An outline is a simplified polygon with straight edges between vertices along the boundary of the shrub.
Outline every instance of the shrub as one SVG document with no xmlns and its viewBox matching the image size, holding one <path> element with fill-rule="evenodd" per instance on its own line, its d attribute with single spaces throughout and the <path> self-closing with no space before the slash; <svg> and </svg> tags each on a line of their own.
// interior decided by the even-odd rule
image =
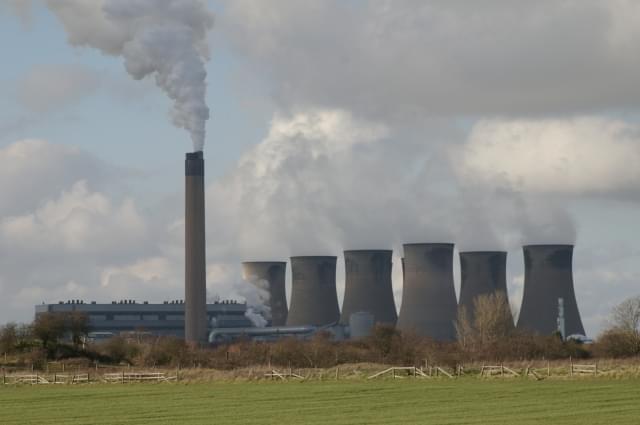
<svg viewBox="0 0 640 425">
<path fill-rule="evenodd" d="M 140 351 L 139 345 L 128 341 L 124 338 L 119 336 L 115 336 L 101 343 L 96 346 L 98 352 L 111 362 L 119 363 L 126 362 L 131 364 Z"/>
<path fill-rule="evenodd" d="M 640 338 L 637 332 L 616 328 L 605 331 L 603 334 L 601 334 L 594 345 L 594 351 L 597 355 L 605 357 L 621 358 L 635 356 L 640 354 Z"/>
</svg>

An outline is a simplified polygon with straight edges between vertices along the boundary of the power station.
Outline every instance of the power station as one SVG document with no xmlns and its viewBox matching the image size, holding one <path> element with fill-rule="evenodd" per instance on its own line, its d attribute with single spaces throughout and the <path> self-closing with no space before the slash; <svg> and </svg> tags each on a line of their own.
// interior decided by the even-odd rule
<svg viewBox="0 0 640 425">
<path fill-rule="evenodd" d="M 352 315 L 356 313 L 365 312 L 372 314 L 374 323 L 378 324 L 395 325 L 397 318 L 397 314 L 394 300 L 391 275 L 392 271 L 392 250 L 349 250 L 344 252 L 345 268 L 345 291 L 341 315 L 341 323 L 348 324 Z"/>
<path fill-rule="evenodd" d="M 286 261 L 258 261 L 242 262 L 244 278 L 267 294 L 271 315 L 265 328 L 256 327 L 249 319 L 249 306 L 232 302 L 206 304 L 204 225 L 203 159 L 201 153 L 187 155 L 186 238 L 185 301 L 167 302 L 161 305 L 128 301 L 109 304 L 85 304 L 79 301 L 36 306 L 36 313 L 80 311 L 89 315 L 91 325 L 98 334 L 113 335 L 135 332 L 183 337 L 191 344 L 223 343 L 246 337 L 256 340 L 269 341 L 284 337 L 310 338 L 318 332 L 328 332 L 337 339 L 367 337 L 376 324 L 391 326 L 440 341 L 454 341 L 458 305 L 464 306 L 473 319 L 474 300 L 479 296 L 499 292 L 507 294 L 506 273 L 506 251 L 473 251 L 460 253 L 461 279 L 460 299 L 457 303 L 453 280 L 453 243 L 413 243 L 404 245 L 404 255 L 401 259 L 403 283 L 402 300 L 399 316 L 396 312 L 392 283 L 392 250 L 348 250 L 344 252 L 345 270 L 345 293 L 341 313 L 336 288 L 336 256 L 291 256 L 291 303 L 288 311 L 285 287 Z M 525 266 L 524 294 L 517 328 L 545 335 L 560 331 L 563 336 L 585 335 L 575 296 L 572 272 L 573 245 L 528 245 L 523 247 Z"/>
<path fill-rule="evenodd" d="M 470 320 L 474 320 L 475 314 L 474 302 L 480 295 L 487 295 L 502 292 L 508 301 L 506 274 L 506 268 L 507 252 L 499 251 L 469 251 L 465 252 L 460 252 L 461 278 L 461 282 L 459 306 L 464 308 Z"/>
<path fill-rule="evenodd" d="M 397 328 L 404 331 L 412 331 L 424 336 L 443 341 L 451 341 L 455 339 L 455 329 L 454 325 L 457 315 L 457 301 L 454 287 L 453 270 L 453 251 L 454 245 L 450 243 L 418 243 L 404 245 L 404 278 L 402 302 L 397 324 Z"/>
<path fill-rule="evenodd" d="M 287 320 L 287 326 L 315 325 L 319 326 L 339 322 L 340 316 L 336 288 L 336 266 L 337 256 L 298 256 L 291 258 L 292 282 L 291 302 Z"/>
<path fill-rule="evenodd" d="M 473 251 L 460 253 L 461 287 L 459 303 L 456 298 L 453 275 L 453 243 L 413 243 L 403 245 L 402 268 L 403 286 L 401 307 L 398 315 L 396 310 L 392 282 L 392 250 L 344 250 L 345 272 L 345 294 L 341 312 L 336 289 L 336 256 L 291 256 L 291 298 L 288 310 L 285 287 L 286 261 L 254 261 L 242 263 L 244 277 L 267 295 L 270 314 L 267 318 L 269 329 L 258 331 L 248 327 L 222 329 L 211 324 L 212 318 L 207 316 L 204 169 L 203 152 L 186 153 L 185 172 L 185 281 L 184 336 L 189 343 L 199 345 L 211 340 L 218 341 L 242 335 L 252 335 L 258 338 L 271 338 L 287 335 L 311 335 L 319 329 L 331 329 L 335 335 L 342 335 L 341 328 L 353 327 L 353 337 L 365 336 L 375 324 L 394 325 L 401 331 L 410 331 L 440 341 L 454 341 L 458 306 L 464 306 L 470 316 L 474 317 L 474 300 L 481 295 L 502 292 L 507 295 L 506 270 L 507 253 L 500 251 Z M 525 266 L 524 295 L 517 328 L 549 335 L 560 328 L 568 335 L 585 335 L 575 297 L 572 273 L 573 245 L 528 245 L 523 247 Z M 213 330 L 210 336 L 208 330 L 212 325 Z"/>
<path fill-rule="evenodd" d="M 517 326 L 519 329 L 536 332 L 540 334 L 550 334 L 558 330 L 559 300 L 562 298 L 564 326 L 567 335 L 585 335 L 575 295 L 572 270 L 573 245 L 528 245 L 523 247 L 525 269 L 524 294 Z"/>
<path fill-rule="evenodd" d="M 250 282 L 258 288 L 267 292 L 269 298 L 268 305 L 270 312 L 270 317 L 266 318 L 271 326 L 282 326 L 286 325 L 288 312 L 286 299 L 285 284 L 286 262 L 276 261 L 252 261 L 252 262 L 242 262 L 243 275 L 244 279 Z"/>
</svg>

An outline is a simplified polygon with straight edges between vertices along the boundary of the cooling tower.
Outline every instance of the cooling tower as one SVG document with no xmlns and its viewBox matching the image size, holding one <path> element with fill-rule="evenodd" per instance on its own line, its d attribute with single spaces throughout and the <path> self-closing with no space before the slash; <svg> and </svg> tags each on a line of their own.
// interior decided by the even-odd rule
<svg viewBox="0 0 640 425">
<path fill-rule="evenodd" d="M 395 325 L 397 316 L 393 294 L 391 274 L 392 270 L 392 250 L 350 250 L 344 252 L 345 264 L 345 292 L 341 316 L 341 323 L 348 324 L 352 314 L 359 312 L 367 312 L 373 315 L 375 323 Z"/>
<path fill-rule="evenodd" d="M 207 342 L 208 332 L 206 309 L 206 266 L 205 243 L 205 211 L 204 188 L 204 165 L 203 152 L 186 153 L 185 172 L 186 177 L 185 198 L 185 338 L 187 342 L 194 344 L 203 344 Z"/>
<path fill-rule="evenodd" d="M 324 325 L 338 322 L 340 315 L 337 298 L 336 287 L 336 256 L 300 256 L 291 258 L 292 282 L 291 302 L 287 320 L 287 326 L 312 325 Z"/>
<path fill-rule="evenodd" d="M 404 331 L 413 331 L 419 334 L 443 341 L 452 341 L 455 337 L 454 321 L 457 315 L 457 304 L 453 276 L 453 244 L 445 243 L 429 243 L 425 244 L 404 244 L 404 279 L 401 309 L 397 324 L 397 328 Z"/>
<path fill-rule="evenodd" d="M 269 298 L 268 304 L 271 312 L 270 326 L 285 326 L 287 319 L 287 308 L 285 288 L 285 280 L 286 262 L 262 261 L 257 262 L 243 262 L 242 264 L 244 279 L 264 290 L 267 291 Z"/>
<path fill-rule="evenodd" d="M 525 267 L 524 293 L 517 328 L 532 331 L 542 334 L 551 334 L 557 330 L 558 306 L 558 299 L 562 297 L 564 306 L 565 328 L 567 335 L 578 334 L 585 335 L 575 296 L 572 272 L 573 245 L 529 245 L 523 247 Z"/>
<path fill-rule="evenodd" d="M 473 321 L 474 313 L 474 300 L 480 295 L 487 295 L 502 291 L 508 300 L 506 277 L 506 263 L 507 253 L 500 251 L 470 251 L 470 252 L 460 252 L 461 274 L 461 287 L 459 305 L 465 308 L 469 318 Z"/>
</svg>

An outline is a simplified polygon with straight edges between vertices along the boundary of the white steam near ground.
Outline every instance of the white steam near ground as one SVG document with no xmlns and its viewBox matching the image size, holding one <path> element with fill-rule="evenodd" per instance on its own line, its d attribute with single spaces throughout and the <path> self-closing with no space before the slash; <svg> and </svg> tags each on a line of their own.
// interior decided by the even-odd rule
<svg viewBox="0 0 640 425">
<path fill-rule="evenodd" d="M 171 112 L 172 122 L 178 127 L 186 129 L 190 134 L 195 152 L 204 149 L 205 127 L 210 114 L 206 101 L 206 73 L 205 63 L 209 58 L 207 35 L 213 24 L 213 16 L 203 1 L 197 0 L 47 0 L 46 4 L 64 25 L 70 44 L 95 48 L 106 54 L 122 57 L 127 72 L 137 80 L 150 76 L 154 77 L 156 83 L 174 103 Z"/>
</svg>

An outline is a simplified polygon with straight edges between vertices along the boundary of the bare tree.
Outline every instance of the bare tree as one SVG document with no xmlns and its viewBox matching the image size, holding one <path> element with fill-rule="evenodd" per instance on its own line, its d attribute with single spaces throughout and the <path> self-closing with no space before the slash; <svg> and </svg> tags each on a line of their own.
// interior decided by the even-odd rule
<svg viewBox="0 0 640 425">
<path fill-rule="evenodd" d="M 457 316 L 457 320 L 455 326 L 457 337 L 458 342 L 463 349 L 467 350 L 471 350 L 473 345 L 475 341 L 475 335 L 476 333 L 473 324 L 470 319 L 467 310 L 465 306 L 459 306 Z"/>
<path fill-rule="evenodd" d="M 459 309 L 456 327 L 459 344 L 467 351 L 483 350 L 503 338 L 510 336 L 514 330 L 512 315 L 508 300 L 504 293 L 499 291 L 491 294 L 481 295 L 474 299 L 474 309 L 473 320 L 469 319 L 469 315 L 463 306 Z"/>
<path fill-rule="evenodd" d="M 492 343 L 511 334 L 514 328 L 511 311 L 508 300 L 503 292 L 499 291 L 492 294 L 478 296 L 474 301 L 474 326 L 478 334 L 480 345 Z"/>
<path fill-rule="evenodd" d="M 631 332 L 637 334 L 640 332 L 640 296 L 635 296 L 624 301 L 615 307 L 612 312 L 612 317 L 614 328 L 628 332 Z"/>
</svg>

